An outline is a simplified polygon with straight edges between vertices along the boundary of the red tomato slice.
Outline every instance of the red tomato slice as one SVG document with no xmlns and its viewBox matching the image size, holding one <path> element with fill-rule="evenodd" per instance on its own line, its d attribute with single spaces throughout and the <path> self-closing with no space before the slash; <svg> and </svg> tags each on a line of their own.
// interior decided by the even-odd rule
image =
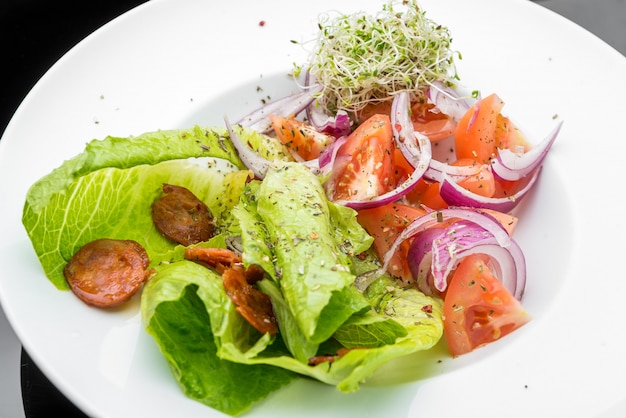
<svg viewBox="0 0 626 418">
<path fill-rule="evenodd" d="M 496 142 L 501 149 L 509 149 L 513 151 L 520 151 L 527 152 L 531 147 L 531 145 L 522 133 L 512 121 L 507 117 L 500 114 L 496 117 L 497 123 L 495 133 Z"/>
<path fill-rule="evenodd" d="M 437 110 L 434 105 L 430 104 L 418 103 L 412 106 L 412 118 L 414 129 L 429 138 L 431 142 L 436 142 L 448 138 L 454 134 L 456 127 L 456 122 L 447 115 L 444 114 Z"/>
<path fill-rule="evenodd" d="M 492 273 L 486 263 L 484 256 L 476 254 L 467 257 L 459 264 L 449 284 L 444 301 L 444 334 L 450 351 L 453 356 L 457 356 L 470 352 L 479 347 L 500 339 L 524 325 L 531 319 L 518 300 L 505 288 Z"/>
<path fill-rule="evenodd" d="M 439 193 L 440 186 L 439 182 L 421 179 L 413 189 L 407 194 L 406 198 L 412 205 L 423 205 L 431 209 L 436 210 L 447 208 L 448 206 Z M 459 182 L 460 186 L 476 194 L 487 197 L 493 197 L 496 192 L 496 184 L 494 176 L 488 166 L 484 165 L 479 172 Z M 456 160 L 452 165 L 461 166 L 476 164 L 475 161 L 468 159 Z M 407 171 L 404 165 L 397 162 L 398 158 L 396 158 L 396 172 L 401 174 Z"/>
<path fill-rule="evenodd" d="M 393 154 L 393 162 L 395 183 L 396 185 L 400 184 L 406 180 L 413 173 L 414 169 L 409 163 L 402 153 L 402 151 L 396 147 L 394 147 Z"/>
<path fill-rule="evenodd" d="M 477 195 L 487 197 L 493 197 L 496 190 L 494 175 L 487 165 L 482 165 L 481 170 L 477 173 L 466 178 L 458 182 L 459 185 L 469 191 Z M 460 166 L 470 166 L 477 163 L 471 159 L 459 159 L 451 165 Z"/>
<path fill-rule="evenodd" d="M 515 150 L 520 146 L 526 150 L 529 148 L 529 144 L 514 124 L 506 117 L 500 114 L 505 102 L 495 94 L 491 94 L 470 108 L 461 119 L 457 125 L 455 132 L 455 146 L 457 159 L 471 159 L 482 164 L 488 164 L 496 155 L 498 148 Z"/>
<path fill-rule="evenodd" d="M 411 118 L 413 122 L 414 129 L 429 138 L 431 142 L 437 142 L 453 135 L 456 127 L 456 123 L 453 119 L 437 110 L 433 104 L 416 103 L 411 106 Z M 392 101 L 385 101 L 369 105 L 359 112 L 358 119 L 362 121 L 367 119 L 375 114 L 381 114 L 390 115 Z"/>
<path fill-rule="evenodd" d="M 426 180 L 422 178 L 417 184 L 412 191 L 408 193 L 406 197 L 407 201 L 414 205 L 422 205 L 433 210 L 438 210 L 447 208 L 448 206 L 439 193 L 440 186 L 439 182 Z"/>
<path fill-rule="evenodd" d="M 516 216 L 490 209 L 482 208 L 481 211 L 486 213 L 490 215 L 496 219 L 508 233 L 511 237 L 514 233 L 519 220 Z"/>
<path fill-rule="evenodd" d="M 398 235 L 415 219 L 426 214 L 425 210 L 413 206 L 396 203 L 389 204 L 367 209 L 358 210 L 357 220 L 363 227 L 374 239 L 374 248 L 379 258 L 382 259 L 384 255 L 390 248 Z M 406 240 L 396 253 L 392 259 L 389 270 L 392 275 L 399 277 L 404 281 L 409 282 L 413 280 L 410 270 L 406 261 L 408 250 L 410 246 L 410 242 Z"/>
<path fill-rule="evenodd" d="M 335 140 L 333 136 L 318 132 L 315 128 L 301 121 L 279 115 L 273 114 L 269 117 L 277 137 L 286 146 L 299 155 L 305 160 L 311 160 L 319 157 L 320 153 Z"/>
<path fill-rule="evenodd" d="M 394 147 L 390 116 L 378 114 L 369 118 L 355 129 L 348 137 L 346 141 L 338 151 L 336 162 L 340 164 L 332 178 L 327 183 L 327 194 L 332 201 L 341 200 L 366 200 L 380 195 L 392 190 L 395 186 L 393 162 L 393 153 Z"/>
<path fill-rule="evenodd" d="M 494 197 L 509 197 L 513 195 L 525 187 L 531 179 L 533 177 L 529 175 L 519 180 L 513 181 L 508 181 L 500 179 L 495 179 L 495 190 Z"/>
</svg>

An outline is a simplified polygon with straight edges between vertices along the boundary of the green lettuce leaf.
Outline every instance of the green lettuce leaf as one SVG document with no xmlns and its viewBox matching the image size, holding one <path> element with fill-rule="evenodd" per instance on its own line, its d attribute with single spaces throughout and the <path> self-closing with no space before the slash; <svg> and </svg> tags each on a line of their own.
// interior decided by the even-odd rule
<svg viewBox="0 0 626 418">
<path fill-rule="evenodd" d="M 197 127 L 189 130 L 175 131 L 161 131 L 130 138 L 110 138 L 90 142 L 83 153 L 68 161 L 33 185 L 27 195 L 23 211 L 22 221 L 47 277 L 60 289 L 69 289 L 62 272 L 65 264 L 80 247 L 90 241 L 101 238 L 133 239 L 145 247 L 153 265 L 168 259 L 176 244 L 162 236 L 154 227 L 151 216 L 151 204 L 160 196 L 163 183 L 170 183 L 186 187 L 207 204 L 218 224 L 228 223 L 232 208 L 237 202 L 248 177 L 248 171 L 239 169 L 241 163 L 232 149 L 232 145 L 215 131 Z"/>
<path fill-rule="evenodd" d="M 102 140 L 93 140 L 87 143 L 84 151 L 80 154 L 67 161 L 31 186 L 26 198 L 26 206 L 30 207 L 34 212 L 38 212 L 48 205 L 49 199 L 56 194 L 62 192 L 77 179 L 91 172 L 104 168 L 118 168 L 123 169 L 146 164 L 150 165 L 165 161 L 193 157 L 214 157 L 227 160 L 241 169 L 245 168 L 239 158 L 231 142 L 227 138 L 225 129 L 217 128 L 203 128 L 195 125 L 192 129 L 176 130 L 167 130 L 145 133 L 138 136 L 125 138 L 109 136 Z"/>
<path fill-rule="evenodd" d="M 184 393 L 189 397 L 215 409 L 231 415 L 237 415 L 249 409 L 252 404 L 295 379 L 297 375 L 285 369 L 266 365 L 245 365 L 221 359 L 218 355 L 213 329 L 219 332 L 227 327 L 239 328 L 233 324 L 237 323 L 243 336 L 255 331 L 245 322 L 239 319 L 221 284 L 221 277 L 209 269 L 188 261 L 182 261 L 173 264 L 157 266 L 158 275 L 146 284 L 142 296 L 142 313 L 147 331 L 153 336 Z M 212 307 L 209 314 L 207 306 Z"/>
<path fill-rule="evenodd" d="M 333 338 L 339 342 L 344 348 L 370 348 L 381 347 L 385 345 L 394 344 L 398 338 L 405 337 L 408 333 L 405 327 L 404 327 L 394 320 L 370 310 L 362 315 L 355 315 L 347 321 L 334 333 Z"/>
<path fill-rule="evenodd" d="M 342 324 L 355 313 L 368 308 L 367 303 L 352 286 L 355 276 L 351 270 L 351 255 L 369 249 L 373 240 L 357 222 L 355 211 L 346 207 L 339 208 L 328 201 L 318 178 L 299 163 L 282 163 L 270 169 L 262 182 L 250 185 L 242 197 L 242 204 L 235 207 L 234 216 L 239 220 L 243 245 L 244 263 L 261 265 L 279 286 L 287 308 L 291 312 L 302 335 L 312 345 L 307 354 L 314 350 L 315 345 L 327 340 Z M 290 346 L 290 337 L 286 334 L 285 341 Z"/>
</svg>

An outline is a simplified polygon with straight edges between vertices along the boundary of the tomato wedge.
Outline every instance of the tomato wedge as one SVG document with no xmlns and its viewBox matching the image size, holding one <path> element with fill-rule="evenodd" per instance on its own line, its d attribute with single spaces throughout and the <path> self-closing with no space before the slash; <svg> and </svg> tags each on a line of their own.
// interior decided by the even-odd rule
<svg viewBox="0 0 626 418">
<path fill-rule="evenodd" d="M 465 257 L 457 268 L 449 284 L 444 301 L 444 333 L 451 355 L 457 356 L 470 352 L 477 348 L 498 340 L 529 322 L 531 318 L 519 302 L 501 283 L 492 273 L 486 263 L 486 256 L 476 254 Z"/>
<path fill-rule="evenodd" d="M 478 102 L 468 110 L 458 123 L 455 132 L 455 143 L 456 155 L 458 159 L 471 159 L 482 164 L 488 164 L 496 156 L 498 148 L 516 150 L 520 147 L 524 150 L 528 150 L 530 146 L 524 137 L 508 117 L 503 116 L 501 112 L 505 102 L 495 94 L 491 94 Z"/>
<path fill-rule="evenodd" d="M 439 111 L 434 105 L 421 103 L 418 102 L 411 107 L 413 125 L 415 130 L 428 137 L 431 142 L 437 142 L 447 138 L 453 135 L 457 125 L 455 121 L 447 115 Z"/>
<path fill-rule="evenodd" d="M 447 203 L 442 198 L 439 193 L 440 186 L 439 182 L 426 180 L 423 177 L 410 192 L 406 195 L 406 199 L 410 204 L 418 206 L 424 206 L 432 210 L 440 210 L 448 207 Z"/>
<path fill-rule="evenodd" d="M 332 143 L 336 139 L 332 136 L 319 132 L 312 126 L 296 119 L 290 118 L 275 114 L 271 114 L 269 117 L 277 137 L 283 144 L 306 160 L 311 160 L 319 157 L 322 151 Z"/>
<path fill-rule="evenodd" d="M 494 175 L 487 165 L 482 165 L 480 171 L 477 173 L 469 176 L 458 182 L 459 185 L 474 194 L 486 197 L 490 197 L 494 196 L 496 189 Z M 477 163 L 471 159 L 459 159 L 450 165 L 457 166 L 470 166 Z"/>
<path fill-rule="evenodd" d="M 374 239 L 373 245 L 376 253 L 381 260 L 391 247 L 398 235 L 415 219 L 426 214 L 425 210 L 420 208 L 398 203 L 392 203 L 372 208 L 359 210 L 356 218 L 360 224 Z M 390 266 L 389 273 L 400 278 L 407 283 L 413 280 L 411 272 L 407 262 L 407 256 L 410 245 L 410 241 L 405 241 L 400 247 L 393 257 Z"/>
<path fill-rule="evenodd" d="M 337 154 L 333 176 L 325 185 L 328 196 L 332 201 L 343 200 L 367 200 L 390 191 L 395 187 L 393 161 L 393 154 L 394 144 L 390 116 L 377 114 L 368 119 L 356 128 L 348 137 L 345 143 L 340 148 Z"/>
<path fill-rule="evenodd" d="M 438 110 L 433 104 L 418 102 L 411 105 L 411 117 L 414 129 L 429 138 L 431 142 L 436 142 L 447 138 L 453 135 L 457 124 L 452 118 Z M 368 105 L 358 113 L 358 118 L 361 122 L 376 114 L 390 114 L 392 101 L 384 101 L 377 103 Z"/>
</svg>

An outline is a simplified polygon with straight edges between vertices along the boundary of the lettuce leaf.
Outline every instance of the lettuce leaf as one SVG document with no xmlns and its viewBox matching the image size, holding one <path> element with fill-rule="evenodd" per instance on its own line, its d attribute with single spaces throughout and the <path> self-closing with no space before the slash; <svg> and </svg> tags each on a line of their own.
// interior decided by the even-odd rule
<svg viewBox="0 0 626 418">
<path fill-rule="evenodd" d="M 183 261 L 157 267 L 159 280 L 150 280 L 146 285 L 142 297 L 142 311 L 147 331 L 153 336 L 185 395 L 208 406 L 231 415 L 237 415 L 249 409 L 252 404 L 284 386 L 296 378 L 296 374 L 285 369 L 266 365 L 245 365 L 218 358 L 213 328 L 218 332 L 228 324 L 238 323 L 245 331 L 240 332 L 243 336 L 253 331 L 245 321 L 237 321 L 238 317 L 230 301 L 223 290 L 220 276 L 208 269 L 192 262 Z M 210 315 L 205 306 L 211 306 Z"/>
<path fill-rule="evenodd" d="M 306 353 L 316 352 L 315 345 L 326 340 L 352 315 L 369 307 L 365 300 L 352 286 L 355 276 L 350 267 L 351 261 L 350 256 L 368 249 L 374 241 L 357 222 L 355 210 L 343 207 L 337 207 L 328 201 L 318 178 L 299 163 L 282 163 L 269 170 L 263 181 L 250 186 L 242 197 L 243 203 L 234 208 L 234 216 L 240 221 L 244 260 L 248 264 L 256 263 L 264 267 L 279 287 L 287 308 L 291 312 L 302 335 L 312 346 Z M 290 339 L 288 333 L 284 337 L 288 347 Z M 301 357 L 300 361 L 306 361 L 308 357 Z"/>
<path fill-rule="evenodd" d="M 134 239 L 145 247 L 154 265 L 169 258 L 176 244 L 161 236 L 153 225 L 151 215 L 151 206 L 154 200 L 161 195 L 162 184 L 167 182 L 186 187 L 207 204 L 219 224 L 228 223 L 231 209 L 237 202 L 248 177 L 248 171 L 239 169 L 241 164 L 229 141 L 213 130 L 196 127 L 190 130 L 161 131 L 130 138 L 110 138 L 90 142 L 83 153 L 68 161 L 34 184 L 28 192 L 23 210 L 22 221 L 46 275 L 58 289 L 69 289 L 63 274 L 63 267 L 76 251 L 87 242 L 100 238 Z"/>
<path fill-rule="evenodd" d="M 26 206 L 31 208 L 36 214 L 49 204 L 49 199 L 56 194 L 62 192 L 80 177 L 103 168 L 115 168 L 124 169 L 146 164 L 150 165 L 165 161 L 194 157 L 214 157 L 227 160 L 241 169 L 245 168 L 239 158 L 231 142 L 227 138 L 225 129 L 215 128 L 211 129 L 195 126 L 191 129 L 177 130 L 167 130 L 145 133 L 138 136 L 125 138 L 109 136 L 102 140 L 93 140 L 87 143 L 84 152 L 68 160 L 32 185 L 26 197 Z"/>
</svg>

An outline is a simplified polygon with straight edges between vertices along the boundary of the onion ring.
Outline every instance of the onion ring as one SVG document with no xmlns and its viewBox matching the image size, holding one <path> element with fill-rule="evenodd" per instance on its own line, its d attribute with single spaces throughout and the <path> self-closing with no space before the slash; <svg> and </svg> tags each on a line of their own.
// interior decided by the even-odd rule
<svg viewBox="0 0 626 418">
<path fill-rule="evenodd" d="M 271 114 L 278 114 L 284 116 L 298 115 L 315 100 L 315 95 L 322 91 L 321 85 L 315 85 L 301 92 L 286 96 L 266 104 L 239 119 L 235 124 L 258 131 L 262 133 L 266 133 L 271 132 L 273 128 L 268 116 Z"/>
<path fill-rule="evenodd" d="M 563 124 L 562 120 L 543 141 L 522 155 L 515 153 L 508 149 L 499 149 L 496 158 L 491 165 L 494 175 L 503 180 L 514 181 L 518 180 L 530 174 L 538 167 L 542 164 L 546 156 L 556 139 Z"/>
<path fill-rule="evenodd" d="M 530 191 L 537 180 L 542 167 L 538 167 L 528 182 L 521 190 L 510 196 L 499 198 L 481 196 L 469 191 L 458 185 L 455 181 L 444 175 L 440 185 L 440 195 L 445 202 L 451 206 L 461 206 L 490 209 L 504 213 L 508 213 L 515 208 L 526 194 Z"/>
</svg>

